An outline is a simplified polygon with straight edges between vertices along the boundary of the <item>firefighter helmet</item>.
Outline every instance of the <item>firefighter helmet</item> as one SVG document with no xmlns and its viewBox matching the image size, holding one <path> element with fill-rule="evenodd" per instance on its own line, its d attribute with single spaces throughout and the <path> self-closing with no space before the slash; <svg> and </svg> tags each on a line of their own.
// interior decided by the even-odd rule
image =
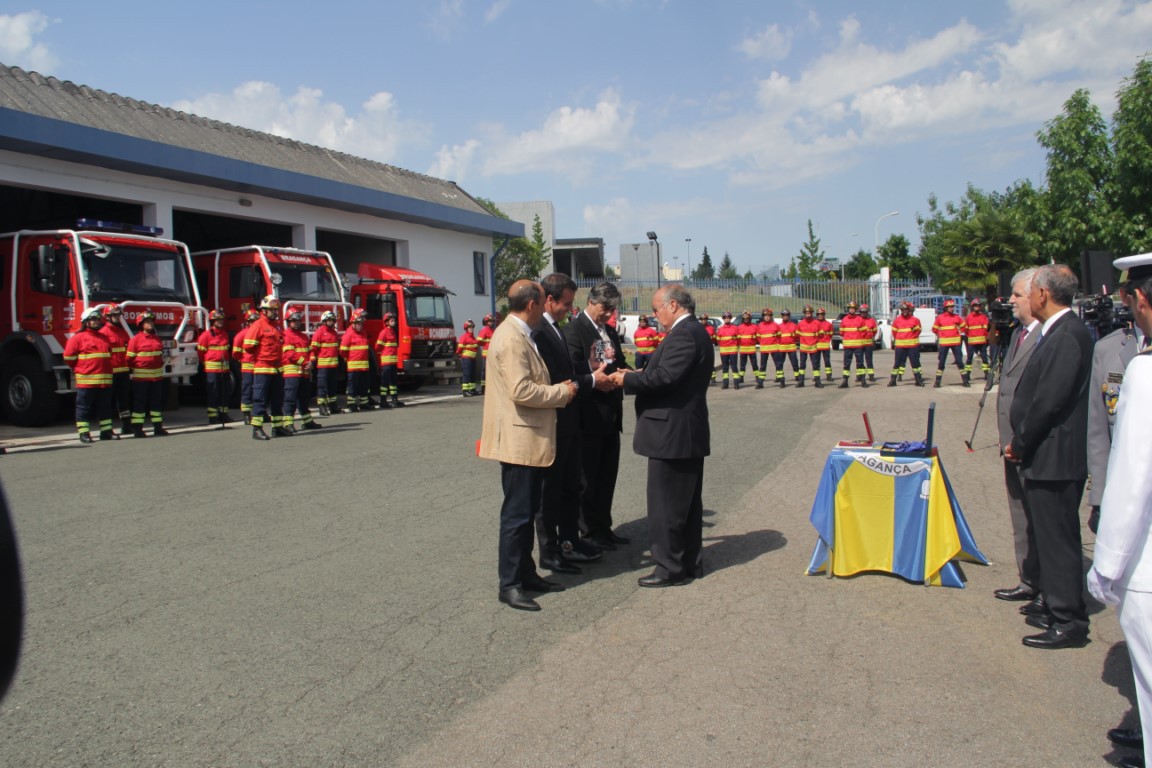
<svg viewBox="0 0 1152 768">
<path fill-rule="evenodd" d="M 724 311 L 722 315 L 723 320 L 724 319 L 731 319 L 733 316 L 731 312 L 729 311 Z"/>
<path fill-rule="evenodd" d="M 774 316 L 774 311 L 770 308 L 764 308 L 761 314 L 770 317 Z"/>
<path fill-rule="evenodd" d="M 91 320 L 98 320 L 103 321 L 104 317 L 100 309 L 94 307 L 85 311 L 81 319 L 85 323 Z"/>
<path fill-rule="evenodd" d="M 475 324 L 472 319 L 468 319 L 464 322 L 463 327 L 466 328 L 475 328 Z"/>
<path fill-rule="evenodd" d="M 486 324 L 490 322 L 494 322 L 494 318 L 492 314 L 488 314 L 486 315 L 485 315 L 482 321 L 485 325 Z"/>
<path fill-rule="evenodd" d="M 856 302 L 852 301 L 853 302 L 849 302 L 846 306 L 847 309 L 858 309 L 858 306 Z"/>
<path fill-rule="evenodd" d="M 264 297 L 259 306 L 260 309 L 272 309 L 279 310 L 281 305 L 279 299 L 273 295 L 268 295 Z"/>
<path fill-rule="evenodd" d="M 351 323 L 362 322 L 366 319 L 366 310 L 362 308 L 356 308 L 351 314 L 350 321 Z"/>
<path fill-rule="evenodd" d="M 812 305 L 804 305 L 803 310 L 802 310 L 804 314 L 809 314 L 813 312 L 814 311 Z"/>
<path fill-rule="evenodd" d="M 816 314 L 819 315 L 826 315 L 826 309 L 822 307 L 816 310 Z"/>
<path fill-rule="evenodd" d="M 781 311 L 781 313 L 779 313 L 783 316 L 781 317 L 786 316 L 790 317 L 791 314 L 789 309 L 785 308 Z"/>
<path fill-rule="evenodd" d="M 743 311 L 741 316 L 751 318 L 751 312 L 747 309 Z"/>
<path fill-rule="evenodd" d="M 260 314 L 258 310 L 254 309 L 249 309 L 245 314 L 244 318 L 248 323 L 254 322 L 260 318 Z"/>
<path fill-rule="evenodd" d="M 860 304 L 859 309 L 862 312 L 866 312 L 870 311 L 870 307 L 867 303 L 864 303 Z"/>
<path fill-rule="evenodd" d="M 223 320 L 227 319 L 224 310 L 221 308 L 213 309 L 209 314 L 209 321 Z"/>
<path fill-rule="evenodd" d="M 640 315 L 638 319 L 638 323 L 643 326 L 648 326 L 648 320 L 647 316 Z M 730 313 L 726 313 L 726 316 L 730 317 Z"/>
<path fill-rule="evenodd" d="M 706 313 L 702 313 L 699 319 L 703 321 L 707 321 L 709 319 L 709 315 Z"/>
<path fill-rule="evenodd" d="M 391 320 L 396 320 L 396 316 L 393 312 L 388 312 L 384 314 L 382 319 L 386 323 Z"/>
<path fill-rule="evenodd" d="M 139 314 L 136 319 L 136 324 L 138 328 L 143 328 L 145 322 L 151 322 L 155 323 L 156 318 L 155 314 L 149 311 L 146 311 Z"/>
<path fill-rule="evenodd" d="M 900 304 L 900 310 L 905 311 L 903 310 L 914 311 L 914 306 L 910 301 L 905 301 Z"/>
<path fill-rule="evenodd" d="M 982 301 L 978 298 L 973 298 L 971 301 L 970 305 L 973 307 L 978 307 L 982 306 Z"/>
<path fill-rule="evenodd" d="M 108 318 L 113 315 L 123 315 L 123 310 L 117 303 L 112 303 L 107 305 L 103 311 L 104 318 Z"/>
<path fill-rule="evenodd" d="M 336 321 L 337 317 L 334 311 L 329 310 L 322 313 L 321 318 L 321 322 Z"/>
<path fill-rule="evenodd" d="M 302 309 L 294 308 L 286 314 L 286 321 L 290 322 L 295 321 L 303 321 L 304 317 Z"/>
<path fill-rule="evenodd" d="M 955 307 L 956 303 L 954 299 L 948 299 L 944 301 L 943 306 L 946 310 L 950 308 Z"/>
</svg>

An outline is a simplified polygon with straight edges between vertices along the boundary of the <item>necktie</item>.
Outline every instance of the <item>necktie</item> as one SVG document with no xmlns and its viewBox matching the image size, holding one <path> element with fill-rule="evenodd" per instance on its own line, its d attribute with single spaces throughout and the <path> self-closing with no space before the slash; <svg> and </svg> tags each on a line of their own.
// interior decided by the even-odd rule
<svg viewBox="0 0 1152 768">
<path fill-rule="evenodd" d="M 1021 347 L 1023 342 L 1025 338 L 1029 333 L 1029 329 L 1026 327 L 1022 329 L 1022 330 L 1018 337 L 1016 345 L 1017 350 Z"/>
</svg>

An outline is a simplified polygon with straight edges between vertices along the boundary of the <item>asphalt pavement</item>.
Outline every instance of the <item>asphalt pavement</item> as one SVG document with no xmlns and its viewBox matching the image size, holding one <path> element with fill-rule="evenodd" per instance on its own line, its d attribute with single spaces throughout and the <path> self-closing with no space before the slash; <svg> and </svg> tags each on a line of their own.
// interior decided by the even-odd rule
<svg viewBox="0 0 1152 768">
<path fill-rule="evenodd" d="M 540 597 L 541 613 L 516 612 L 496 601 L 496 521 L 501 497 L 497 465 L 474 457 L 483 401 L 443 388 L 414 392 L 406 409 L 334 416 L 323 430 L 257 444 L 243 427 L 209 429 L 195 407 L 165 415 L 173 436 L 81 446 L 67 422 L 37 432 L 0 426 L 0 475 L 15 515 L 25 571 L 28 612 L 22 669 L 0 709 L 0 764 L 12 766 L 788 766 L 1091 766 L 1115 757 L 1106 729 L 1138 722 L 1126 652 L 1114 612 L 1094 604 L 1092 642 L 1083 649 L 1048 651 L 1025 648 L 1019 638 L 1031 633 L 1013 604 L 993 599 L 991 590 L 1015 584 L 1015 568 L 995 434 L 994 393 L 987 399 L 972 453 L 967 450 L 982 391 L 962 388 L 953 369 L 944 388 L 875 387 L 711 390 L 712 452 L 705 469 L 705 578 L 673 589 L 642 590 L 635 579 L 647 572 L 643 459 L 631 453 L 632 409 L 627 401 L 623 455 L 614 516 L 630 543 L 574 576 L 555 575 L 569 590 Z M 966 589 L 930 588 L 875 573 L 842 580 L 804 575 L 816 538 L 808 518 L 824 458 L 838 439 L 864 437 L 860 413 L 867 409 L 878 440 L 919 439 L 929 402 L 937 403 L 936 443 L 973 533 L 990 566 L 964 564 Z M 878 371 L 888 371 L 891 353 L 879 352 Z"/>
</svg>

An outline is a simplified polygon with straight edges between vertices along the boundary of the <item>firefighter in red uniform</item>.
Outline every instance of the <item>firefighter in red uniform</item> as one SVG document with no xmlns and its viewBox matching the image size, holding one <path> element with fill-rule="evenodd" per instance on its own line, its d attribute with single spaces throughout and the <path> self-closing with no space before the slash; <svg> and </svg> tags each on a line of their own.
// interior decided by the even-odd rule
<svg viewBox="0 0 1152 768">
<path fill-rule="evenodd" d="M 739 350 L 739 341 L 737 328 L 732 322 L 732 313 L 725 311 L 722 316 L 723 322 L 716 332 L 716 338 L 721 360 L 721 368 L 722 389 L 728 389 L 730 380 L 738 390 L 741 381 L 736 376 L 736 366 Z"/>
<path fill-rule="evenodd" d="M 486 383 L 486 361 L 488 352 L 495 326 L 495 320 L 493 316 L 489 314 L 484 316 L 481 328 L 476 335 L 480 348 L 479 368 L 478 375 L 479 381 L 478 394 L 483 395 Z"/>
<path fill-rule="evenodd" d="M 656 349 L 659 339 L 659 334 L 654 328 L 650 327 L 647 316 L 641 315 L 638 320 L 638 327 L 633 336 L 633 340 L 636 347 L 635 358 L 635 370 L 639 371 L 645 368 L 649 359 Z"/>
<path fill-rule="evenodd" d="M 859 308 L 861 317 L 870 333 L 863 346 L 864 364 L 866 376 L 870 382 L 875 382 L 875 373 L 873 365 L 873 354 L 875 347 L 876 338 L 879 328 L 877 320 L 870 313 L 870 306 L 866 303 L 862 303 Z"/>
<path fill-rule="evenodd" d="M 963 386 L 970 387 L 970 376 L 965 370 L 961 352 L 962 337 L 966 331 L 965 320 L 954 312 L 955 300 L 949 299 L 944 302 L 944 311 L 935 318 L 932 330 L 937 337 L 938 351 L 938 366 L 935 379 L 934 388 L 940 388 L 949 351 L 952 355 L 956 366 L 961 373 Z"/>
<path fill-rule="evenodd" d="M 781 311 L 781 319 L 779 323 L 780 332 L 774 362 L 776 370 L 776 382 L 781 389 L 785 387 L 784 361 L 786 357 L 790 363 L 793 374 L 798 386 L 802 385 L 802 372 L 800 368 L 797 353 L 798 340 L 797 333 L 797 324 L 792 321 L 789 308 Z"/>
<path fill-rule="evenodd" d="M 75 418 L 79 439 L 83 443 L 92 443 L 91 426 L 93 419 L 98 423 L 100 440 L 118 439 L 112 428 L 112 384 L 113 378 L 110 342 L 99 332 L 105 321 L 100 310 L 93 308 L 86 311 L 82 317 L 82 328 L 68 340 L 63 355 L 66 364 L 72 369 L 75 381 L 76 393 Z"/>
<path fill-rule="evenodd" d="M 986 381 L 989 377 L 991 368 L 989 361 L 988 347 L 989 341 L 990 319 L 988 315 L 984 313 L 980 299 L 976 298 L 971 301 L 969 312 L 965 318 L 966 330 L 966 355 L 965 372 L 971 377 L 973 357 L 978 354 L 981 360 L 981 367 Z"/>
<path fill-rule="evenodd" d="M 345 360 L 348 379 L 348 410 L 354 412 L 374 409 L 369 399 L 370 355 L 371 351 L 369 340 L 364 331 L 364 324 L 366 313 L 365 309 L 359 308 L 352 311 L 350 326 L 343 334 L 340 345 L 340 356 Z"/>
<path fill-rule="evenodd" d="M 230 369 L 230 340 L 224 328 L 226 317 L 224 310 L 217 308 L 209 314 L 210 327 L 199 336 L 197 343 L 197 351 L 204 370 L 206 386 L 207 416 L 209 426 L 219 422 L 219 429 L 227 429 L 226 425 L 232 421 L 228 414 L 228 385 Z"/>
<path fill-rule="evenodd" d="M 113 412 L 117 414 L 121 421 L 121 433 L 131 432 L 131 387 L 127 357 L 127 346 L 131 336 L 122 324 L 123 313 L 120 306 L 114 303 L 106 306 L 104 310 L 104 322 L 99 332 L 110 343 L 113 376 L 112 385 Z"/>
<path fill-rule="evenodd" d="M 155 334 L 155 315 L 151 312 L 142 312 L 136 319 L 138 331 L 130 340 L 127 351 L 132 391 L 132 434 L 136 437 L 147 437 L 144 428 L 146 417 L 151 421 L 154 436 L 165 436 L 169 434 L 163 427 L 162 420 L 164 351 L 162 340 Z"/>
<path fill-rule="evenodd" d="M 253 361 L 244 344 L 251 326 L 261 317 L 259 311 L 255 309 L 250 309 L 245 312 L 243 326 L 234 337 L 232 343 L 232 357 L 240 366 L 240 379 L 241 385 L 240 406 L 245 424 L 250 424 L 252 413 Z"/>
<path fill-rule="evenodd" d="M 823 361 L 823 371 L 825 380 L 829 382 L 833 381 L 833 373 L 831 361 L 832 339 L 834 328 L 832 322 L 826 319 L 826 309 L 822 307 L 816 310 L 816 318 L 820 325 L 820 335 L 817 343 L 817 347 L 820 353 L 820 357 Z"/>
<path fill-rule="evenodd" d="M 923 387 L 924 383 L 920 361 L 920 338 L 922 327 L 919 320 L 914 314 L 914 306 L 906 301 L 900 304 L 899 314 L 892 322 L 893 347 L 895 352 L 894 366 L 888 386 L 895 387 L 905 371 L 906 363 L 911 365 L 916 386 Z"/>
<path fill-rule="evenodd" d="M 739 354 L 738 365 L 739 377 L 738 382 L 744 383 L 745 373 L 749 364 L 755 377 L 757 369 L 757 344 L 758 340 L 757 325 L 753 323 L 750 311 L 746 310 L 741 314 L 741 321 L 737 326 L 737 333 Z"/>
<path fill-rule="evenodd" d="M 283 379 L 281 374 L 283 351 L 283 334 L 277 322 L 281 304 L 277 297 L 268 294 L 260 303 L 260 316 L 248 330 L 244 343 L 245 352 L 252 357 L 253 373 L 252 400 L 252 438 L 258 440 L 268 440 L 269 436 L 262 429 L 266 420 L 273 424 L 272 437 L 282 437 L 292 435 L 283 426 Z"/>
<path fill-rule="evenodd" d="M 699 318 L 699 320 L 704 327 L 705 331 L 708 335 L 714 348 L 716 344 L 716 331 L 714 327 L 709 321 L 709 317 L 707 313 L 702 313 Z M 716 371 L 714 366 L 713 366 L 711 378 L 709 384 L 714 386 L 716 379 Z"/>
<path fill-rule="evenodd" d="M 856 364 L 856 382 L 864 388 L 868 388 L 864 359 L 864 347 L 871 337 L 870 332 L 862 316 L 857 313 L 858 306 L 855 302 L 851 302 L 846 306 L 847 314 L 840 320 L 840 329 L 844 353 L 843 360 L 843 378 L 840 388 L 848 388 L 853 359 Z"/>
<path fill-rule="evenodd" d="M 476 396 L 475 374 L 477 357 L 479 353 L 479 344 L 473 332 L 474 322 L 469 318 L 463 325 L 463 333 L 458 339 L 456 350 L 456 354 L 460 358 L 462 374 L 462 396 L 466 398 Z"/>
<path fill-rule="evenodd" d="M 802 311 L 802 318 L 796 325 L 796 334 L 798 339 L 800 368 L 797 385 L 798 389 L 804 387 L 806 370 L 809 362 L 812 368 L 814 385 L 818 388 L 823 388 L 823 383 L 819 363 L 819 354 L 818 344 L 821 334 L 821 322 L 815 318 L 813 307 L 805 304 Z"/>
<path fill-rule="evenodd" d="M 395 408 L 405 406 L 398 399 L 399 338 L 397 330 L 397 320 L 395 314 L 389 312 L 384 315 L 383 320 L 384 325 L 375 343 L 380 372 L 380 402 L 381 408 Z"/>
<path fill-rule="evenodd" d="M 336 393 L 340 356 L 340 336 L 336 331 L 337 315 L 330 310 L 321 314 L 321 323 L 313 334 L 310 346 L 310 351 L 315 365 L 317 386 L 317 401 L 319 416 L 325 416 L 341 413 Z"/>
<path fill-rule="evenodd" d="M 774 319 L 772 310 L 766 307 L 762 311 L 761 319 L 756 327 L 757 342 L 759 349 L 759 358 L 758 365 L 754 366 L 757 380 L 756 389 L 764 388 L 770 359 L 774 360 L 779 341 L 779 325 Z"/>
<path fill-rule="evenodd" d="M 311 343 L 304 330 L 304 310 L 293 307 L 286 317 L 287 326 L 283 333 L 282 371 L 284 391 L 283 419 L 282 426 L 286 431 L 296 433 L 294 422 L 297 411 L 301 416 L 303 429 L 312 430 L 319 429 L 323 426 L 313 420 L 308 403 L 311 396 L 311 374 L 313 367 L 311 352 Z"/>
</svg>

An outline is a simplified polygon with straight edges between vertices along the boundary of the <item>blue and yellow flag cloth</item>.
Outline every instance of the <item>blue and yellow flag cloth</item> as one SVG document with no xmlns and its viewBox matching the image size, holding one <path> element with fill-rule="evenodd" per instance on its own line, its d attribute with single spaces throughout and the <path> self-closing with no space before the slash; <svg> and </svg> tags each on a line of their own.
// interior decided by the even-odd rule
<svg viewBox="0 0 1152 768">
<path fill-rule="evenodd" d="M 977 547 L 938 456 L 882 456 L 879 450 L 864 448 L 833 449 L 825 465 L 809 520 L 820 535 L 807 571 L 808 575 L 826 570 L 830 559 L 833 576 L 847 576 L 866 571 L 885 571 L 915 582 L 963 588 L 964 584 L 960 569 L 952 560 L 965 560 L 987 565 L 986 558 Z"/>
</svg>

